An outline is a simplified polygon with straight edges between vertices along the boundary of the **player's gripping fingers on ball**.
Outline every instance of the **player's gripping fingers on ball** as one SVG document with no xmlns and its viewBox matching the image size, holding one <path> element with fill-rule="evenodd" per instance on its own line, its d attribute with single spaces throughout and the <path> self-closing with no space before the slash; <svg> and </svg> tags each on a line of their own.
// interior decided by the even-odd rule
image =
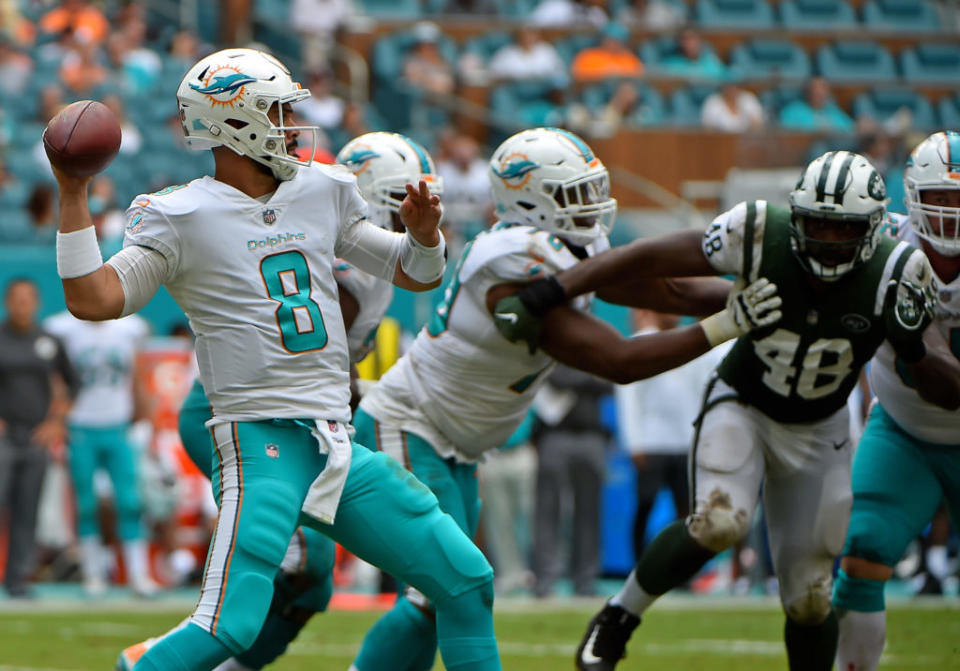
<svg viewBox="0 0 960 671">
<path fill-rule="evenodd" d="M 401 221 L 413 237 L 419 242 L 427 246 L 436 246 L 439 242 L 439 233 L 438 229 L 442 214 L 442 209 L 439 196 L 431 194 L 425 180 L 420 180 L 416 187 L 411 184 L 406 184 L 406 190 L 407 194 L 400 206 L 399 213 Z"/>
</svg>

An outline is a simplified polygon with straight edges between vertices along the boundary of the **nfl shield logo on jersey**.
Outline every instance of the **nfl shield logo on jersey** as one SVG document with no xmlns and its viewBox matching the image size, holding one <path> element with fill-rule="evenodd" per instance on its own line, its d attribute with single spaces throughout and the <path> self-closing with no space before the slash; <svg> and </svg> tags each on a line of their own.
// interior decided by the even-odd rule
<svg viewBox="0 0 960 671">
<path fill-rule="evenodd" d="M 268 457 L 276 459 L 279 455 L 279 449 L 277 445 L 272 443 L 267 443 L 269 444 L 265 444 L 265 452 Z"/>
<path fill-rule="evenodd" d="M 277 218 L 276 213 L 274 209 L 265 209 L 262 213 L 263 222 L 267 225 L 272 225 L 276 222 Z"/>
</svg>

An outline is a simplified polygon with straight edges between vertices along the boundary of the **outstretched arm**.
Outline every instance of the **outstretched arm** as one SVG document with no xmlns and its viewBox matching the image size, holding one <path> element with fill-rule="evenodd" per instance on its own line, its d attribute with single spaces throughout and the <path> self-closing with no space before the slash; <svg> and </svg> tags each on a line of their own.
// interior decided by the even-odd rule
<svg viewBox="0 0 960 671">
<path fill-rule="evenodd" d="M 725 305 L 732 285 L 730 281 L 716 277 L 698 277 L 694 278 L 641 278 L 606 287 L 597 292 L 597 297 L 607 302 L 633 307 L 651 309 L 659 312 L 697 316 L 706 316 L 722 310 Z"/>
</svg>

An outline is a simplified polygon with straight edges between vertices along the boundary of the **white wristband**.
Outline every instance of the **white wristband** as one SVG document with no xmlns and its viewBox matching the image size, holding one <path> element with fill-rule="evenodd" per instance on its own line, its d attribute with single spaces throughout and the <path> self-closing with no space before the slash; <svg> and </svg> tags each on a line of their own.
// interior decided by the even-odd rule
<svg viewBox="0 0 960 671">
<path fill-rule="evenodd" d="M 407 231 L 403 238 L 400 256 L 401 268 L 408 277 L 422 284 L 429 284 L 442 277 L 445 267 L 445 240 L 441 232 L 439 236 L 439 243 L 433 247 L 428 247 L 418 242 Z"/>
<path fill-rule="evenodd" d="M 714 347 L 733 338 L 739 337 L 741 334 L 740 330 L 737 326 L 733 317 L 728 310 L 723 310 L 700 321 L 699 323 L 710 346 Z"/>
<path fill-rule="evenodd" d="M 67 233 L 57 232 L 56 239 L 57 267 L 59 276 L 63 279 L 70 279 L 79 277 L 92 273 L 102 266 L 103 262 L 94 227 L 89 226 L 79 230 Z"/>
</svg>

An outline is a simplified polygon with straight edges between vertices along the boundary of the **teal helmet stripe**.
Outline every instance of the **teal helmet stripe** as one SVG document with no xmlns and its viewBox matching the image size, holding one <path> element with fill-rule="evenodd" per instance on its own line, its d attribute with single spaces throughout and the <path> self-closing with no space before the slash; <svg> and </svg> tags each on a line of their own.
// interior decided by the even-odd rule
<svg viewBox="0 0 960 671">
<path fill-rule="evenodd" d="M 582 154 L 584 159 L 587 163 L 591 162 L 595 157 L 589 146 L 580 138 L 574 134 L 566 130 L 553 127 L 546 128 L 563 136 L 574 144 Z"/>
<path fill-rule="evenodd" d="M 414 151 L 417 155 L 420 163 L 421 174 L 432 174 L 429 159 L 425 149 L 418 143 L 408 137 L 401 134 L 398 134 Z"/>
<path fill-rule="evenodd" d="M 946 131 L 945 133 L 947 140 L 947 152 L 946 161 L 948 168 L 952 168 L 956 167 L 960 172 L 960 133 L 953 131 Z"/>
</svg>

